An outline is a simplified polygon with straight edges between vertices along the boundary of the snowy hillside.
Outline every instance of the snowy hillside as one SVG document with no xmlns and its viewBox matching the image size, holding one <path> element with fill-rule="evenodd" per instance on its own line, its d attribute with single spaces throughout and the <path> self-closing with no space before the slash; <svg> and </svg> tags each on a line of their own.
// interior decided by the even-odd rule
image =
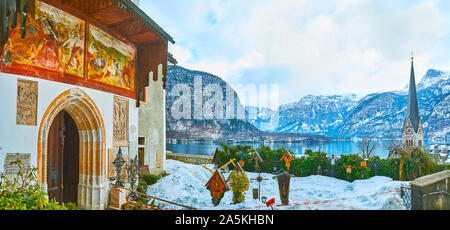
<svg viewBox="0 0 450 230">
<path fill-rule="evenodd" d="M 176 67 L 168 73 L 166 101 L 168 138 L 181 139 L 220 140 L 224 141 L 233 140 L 262 141 L 274 139 L 287 140 L 287 137 L 276 137 L 275 133 L 309 134 L 340 138 L 347 138 L 360 137 L 369 135 L 381 138 L 400 137 L 406 111 L 408 97 L 407 92 L 408 86 L 402 90 L 387 92 L 376 93 L 364 96 L 352 94 L 328 96 L 317 96 L 309 95 L 302 98 L 297 102 L 280 106 L 277 111 L 264 108 L 246 107 L 244 119 L 196 119 L 194 115 L 195 110 L 193 96 L 192 99 L 190 115 L 191 119 L 173 119 L 173 107 L 179 99 L 178 92 L 173 92 L 174 86 L 181 84 L 189 87 L 191 97 L 195 91 L 195 76 L 201 76 L 202 87 L 211 84 L 221 87 L 223 93 L 222 97 L 224 106 L 228 103 L 226 96 L 229 85 L 219 77 L 208 73 L 190 70 L 180 67 Z M 424 126 L 426 139 L 450 137 L 450 129 L 448 125 L 450 121 L 449 109 L 450 99 L 450 72 L 430 69 L 417 85 L 420 114 Z M 230 87 L 235 107 L 234 114 L 237 118 L 237 110 L 243 110 L 243 106 L 234 90 Z M 202 117 L 208 116 L 205 112 Z M 274 134 L 269 136 L 268 132 Z M 297 139 L 304 137 L 293 137 Z"/>
<path fill-rule="evenodd" d="M 328 141 L 329 139 L 321 136 L 295 133 L 296 134 L 280 134 L 268 133 L 260 130 L 253 125 L 247 120 L 248 114 L 241 103 L 239 98 L 233 88 L 219 77 L 211 74 L 199 71 L 194 71 L 177 66 L 168 73 L 168 78 L 166 91 L 167 139 L 227 142 L 245 141 L 266 142 L 292 142 L 309 140 L 318 141 Z M 206 106 L 212 98 L 211 94 L 218 98 L 223 107 L 219 108 L 211 105 L 211 109 Z M 203 96 L 200 100 L 194 96 L 196 92 Z M 218 93 L 212 93 L 212 88 L 218 89 Z M 232 108 L 233 114 L 228 114 L 229 108 Z M 204 106 L 196 109 L 199 104 Z M 182 114 L 186 116 L 177 117 L 179 114 Z M 185 101 L 181 95 L 186 95 Z M 215 116 L 212 114 L 219 114 L 222 116 Z M 184 102 L 188 105 L 185 108 Z M 183 90 L 183 94 L 179 93 Z"/>
<path fill-rule="evenodd" d="M 250 113 L 249 119 L 251 123 L 262 130 L 270 132 L 286 132 L 299 133 L 322 134 L 326 134 L 332 131 L 337 126 L 342 123 L 347 115 L 357 104 L 360 98 L 355 95 L 350 95 L 342 96 L 338 95 L 332 96 L 315 96 L 309 95 L 300 99 L 298 102 L 280 106 L 279 111 L 268 111 L 268 109 L 264 109 L 264 113 L 261 113 L 261 109 L 252 108 L 248 111 L 258 110 L 258 116 L 255 116 L 255 113 Z M 277 125 L 273 124 L 269 124 L 270 119 L 270 114 L 274 114 L 278 112 L 279 119 Z"/>
<path fill-rule="evenodd" d="M 403 202 L 398 192 L 384 193 L 393 190 L 397 190 L 403 185 L 410 184 L 406 182 L 391 181 L 392 179 L 385 177 L 376 177 L 365 180 L 361 180 L 351 183 L 333 178 L 321 176 L 312 176 L 301 178 L 291 178 L 290 201 L 291 206 L 275 207 L 276 210 L 405 210 Z M 212 205 L 210 193 L 205 187 L 205 185 L 212 175 L 209 171 L 198 165 L 187 164 L 177 161 L 171 160 L 167 160 L 167 172 L 169 175 L 163 178 L 153 185 L 148 187 L 147 194 L 185 205 L 204 210 L 234 210 L 238 209 L 265 210 L 271 210 L 260 202 L 252 199 L 252 189 L 258 187 L 257 182 L 251 182 L 249 191 L 247 192 L 245 201 L 237 205 L 232 205 L 232 191 L 227 191 L 219 206 L 215 207 Z M 280 204 L 278 184 L 271 174 L 262 174 L 262 177 L 270 180 L 264 180 L 261 185 L 261 196 L 266 196 L 268 199 L 275 198 L 276 204 Z M 174 209 L 182 209 L 179 207 L 162 203 L 157 203 L 165 208 Z M 325 203 L 304 205 L 304 202 L 314 202 L 316 201 L 329 201 Z M 246 173 L 249 179 L 258 177 L 256 173 Z M 229 174 L 223 174 L 226 179 Z M 214 167 L 209 164 L 209 168 Z"/>
</svg>

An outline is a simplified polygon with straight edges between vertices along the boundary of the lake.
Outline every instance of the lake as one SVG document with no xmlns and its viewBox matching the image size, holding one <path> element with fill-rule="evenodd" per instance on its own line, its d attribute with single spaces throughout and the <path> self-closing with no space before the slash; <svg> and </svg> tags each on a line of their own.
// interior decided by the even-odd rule
<svg viewBox="0 0 450 230">
<path fill-rule="evenodd" d="M 233 143 L 228 145 L 252 145 L 254 149 L 263 146 L 268 146 L 274 149 L 278 149 L 284 147 L 292 152 L 296 153 L 303 154 L 305 150 L 319 151 L 324 152 L 330 155 L 355 154 L 359 153 L 358 145 L 358 141 L 333 141 L 335 142 L 321 143 L 252 143 Z M 222 149 L 219 143 L 199 142 L 193 143 L 166 143 L 167 150 L 176 153 L 191 154 L 204 155 L 208 155 L 217 148 Z M 378 156 L 383 159 L 388 158 L 389 152 L 387 148 L 389 141 L 378 141 L 378 147 L 374 150 L 374 154 Z"/>
</svg>

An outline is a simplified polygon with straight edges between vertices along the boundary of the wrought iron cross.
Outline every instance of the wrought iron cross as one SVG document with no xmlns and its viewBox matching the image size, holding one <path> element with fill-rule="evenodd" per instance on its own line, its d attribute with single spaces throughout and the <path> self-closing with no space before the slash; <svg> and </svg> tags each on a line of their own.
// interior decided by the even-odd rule
<svg viewBox="0 0 450 230">
<path fill-rule="evenodd" d="M 124 184 L 121 180 L 121 174 L 122 168 L 123 166 L 126 162 L 122 155 L 122 151 L 120 147 L 119 148 L 118 153 L 114 161 L 113 162 L 114 167 L 115 165 L 116 171 L 116 185 L 119 186 L 124 186 Z"/>
<path fill-rule="evenodd" d="M 251 179 L 251 181 L 255 181 L 255 179 L 258 183 L 258 199 L 261 200 L 261 183 L 263 180 L 267 180 L 269 179 L 265 179 L 261 177 L 261 173 L 259 171 L 258 176 L 258 177 L 254 179 Z"/>
</svg>

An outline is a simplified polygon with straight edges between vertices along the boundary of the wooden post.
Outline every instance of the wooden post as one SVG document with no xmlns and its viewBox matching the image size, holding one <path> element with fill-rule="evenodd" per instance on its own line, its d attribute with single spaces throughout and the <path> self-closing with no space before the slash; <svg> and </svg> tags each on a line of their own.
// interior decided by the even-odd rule
<svg viewBox="0 0 450 230">
<path fill-rule="evenodd" d="M 197 210 L 198 209 L 188 206 L 187 206 L 173 202 L 169 201 L 159 198 L 155 197 L 145 194 L 135 191 L 129 189 L 124 187 L 115 185 L 115 187 L 123 189 L 137 194 L 140 195 L 150 198 L 165 202 L 170 204 L 186 208 L 193 210 Z"/>
</svg>

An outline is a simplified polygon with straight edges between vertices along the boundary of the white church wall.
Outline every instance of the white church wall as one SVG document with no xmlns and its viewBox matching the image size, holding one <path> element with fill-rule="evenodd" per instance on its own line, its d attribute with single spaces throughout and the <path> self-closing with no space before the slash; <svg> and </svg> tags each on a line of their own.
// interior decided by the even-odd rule
<svg viewBox="0 0 450 230">
<path fill-rule="evenodd" d="M 79 88 L 89 95 L 97 106 L 102 116 L 105 127 L 106 145 L 107 149 L 112 148 L 113 140 L 113 106 L 114 94 L 82 87 L 30 77 L 0 73 L 0 172 L 3 172 L 4 164 L 4 160 L 7 153 L 31 153 L 31 164 L 37 167 L 37 159 L 38 133 L 40 124 L 44 114 L 52 101 L 62 93 L 70 89 Z M 16 124 L 16 119 L 17 83 L 17 79 L 29 80 L 38 82 L 37 126 L 25 126 Z M 134 99 L 129 99 L 129 143 L 137 143 L 138 135 L 137 134 L 139 112 Z"/>
</svg>

